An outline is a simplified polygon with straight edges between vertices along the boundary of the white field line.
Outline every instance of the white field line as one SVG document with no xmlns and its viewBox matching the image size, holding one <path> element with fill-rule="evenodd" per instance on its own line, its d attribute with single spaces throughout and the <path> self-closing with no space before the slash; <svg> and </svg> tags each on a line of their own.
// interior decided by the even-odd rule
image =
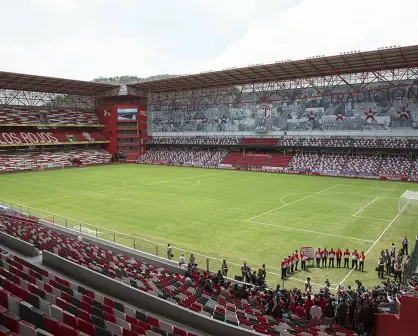
<svg viewBox="0 0 418 336">
<path fill-rule="evenodd" d="M 248 219 L 246 220 L 249 222 L 250 222 L 255 219 L 267 214 L 275 211 L 288 206 L 299 202 L 317 195 L 327 191 L 340 185 L 337 184 L 330 187 L 311 194 L 307 196 L 289 203 L 285 204 L 281 206 L 265 212 L 263 213 Z"/>
<path fill-rule="evenodd" d="M 250 223 L 263 225 L 281 228 L 292 231 L 297 231 L 315 234 L 335 237 L 359 241 L 368 242 L 372 243 L 374 241 L 358 238 L 345 236 L 334 234 L 309 230 L 284 226 L 280 225 L 273 224 L 261 222 L 253 221 L 249 221 Z"/>
<path fill-rule="evenodd" d="M 338 186 L 347 187 L 364 188 L 372 189 L 385 190 L 399 191 L 399 189 L 391 188 L 380 187 L 364 186 L 348 184 L 341 184 Z"/>
<path fill-rule="evenodd" d="M 352 216 L 356 218 L 361 218 L 375 220 L 390 222 L 392 220 L 388 219 L 384 219 L 372 217 L 362 216 Z"/>
<path fill-rule="evenodd" d="M 283 197 L 282 196 L 280 200 L 282 204 L 286 205 L 289 203 L 284 202 L 284 200 L 286 197 L 298 195 L 303 194 L 311 194 L 314 192 L 302 192 L 298 193 L 294 193 L 285 195 Z"/>
<path fill-rule="evenodd" d="M 88 192 L 84 192 L 73 194 L 66 196 L 39 200 L 23 204 L 21 204 L 26 206 L 32 204 L 64 199 L 72 198 L 76 196 L 81 196 L 97 194 L 102 194 L 102 193 L 115 191 L 128 189 L 139 188 L 147 186 L 155 185 L 163 183 L 176 182 L 174 181 L 185 180 L 194 179 L 198 181 L 201 181 L 196 179 L 198 177 L 203 177 L 216 175 L 225 174 L 224 172 L 221 173 L 209 174 L 194 176 L 193 177 L 179 178 L 170 180 L 166 180 L 154 182 L 133 186 L 127 186 L 124 183 L 124 187 L 118 188 L 114 188 L 96 191 Z M 192 185 L 196 185 L 200 183 L 201 182 L 197 183 Z M 130 181 L 126 181 L 123 183 L 128 182 Z"/>
<path fill-rule="evenodd" d="M 367 255 L 380 240 L 386 232 L 393 224 L 397 219 L 400 216 L 401 212 L 399 212 L 391 221 L 380 235 L 373 243 L 370 247 L 366 252 L 365 255 Z M 343 279 L 340 283 L 340 284 L 344 283 L 353 272 L 356 269 L 351 269 L 349 272 Z M 337 286 L 335 289 L 336 289 L 339 287 Z"/>
<path fill-rule="evenodd" d="M 361 212 L 370 205 L 379 199 L 379 197 L 377 197 L 364 206 L 358 211 L 354 214 L 352 216 L 354 217 Z"/>
</svg>

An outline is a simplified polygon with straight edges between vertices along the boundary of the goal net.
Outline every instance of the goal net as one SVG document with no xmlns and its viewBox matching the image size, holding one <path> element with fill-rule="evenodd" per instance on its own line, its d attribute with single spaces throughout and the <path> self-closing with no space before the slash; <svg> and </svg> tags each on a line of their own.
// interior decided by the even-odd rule
<svg viewBox="0 0 418 336">
<path fill-rule="evenodd" d="M 418 215 L 418 193 L 417 191 L 413 191 L 407 190 L 400 196 L 399 201 L 399 213 L 415 214 Z"/>
</svg>

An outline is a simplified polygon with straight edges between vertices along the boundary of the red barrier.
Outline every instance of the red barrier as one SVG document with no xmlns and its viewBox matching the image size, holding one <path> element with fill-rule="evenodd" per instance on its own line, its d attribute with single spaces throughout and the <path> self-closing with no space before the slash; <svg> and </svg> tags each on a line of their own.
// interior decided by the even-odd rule
<svg viewBox="0 0 418 336">
<path fill-rule="evenodd" d="M 11 132 L 0 132 L 0 146 L 16 146 L 24 144 L 34 145 L 35 144 L 56 144 L 75 143 L 79 143 L 102 142 L 106 140 L 102 133 L 96 130 L 64 129 L 56 130 L 24 129 L 20 131 L 15 129 Z"/>
</svg>

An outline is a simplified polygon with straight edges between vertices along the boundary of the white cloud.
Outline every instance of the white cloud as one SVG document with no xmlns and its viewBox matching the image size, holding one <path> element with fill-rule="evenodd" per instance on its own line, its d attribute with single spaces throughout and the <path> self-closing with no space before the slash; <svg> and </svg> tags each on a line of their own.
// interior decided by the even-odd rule
<svg viewBox="0 0 418 336">
<path fill-rule="evenodd" d="M 334 55 L 344 51 L 360 50 L 364 51 L 376 49 L 381 46 L 398 45 L 411 45 L 418 42 L 416 36 L 416 14 L 418 10 L 418 2 L 414 0 L 400 0 L 395 2 L 383 0 L 354 0 L 346 1 L 324 0 L 305 0 L 296 6 L 268 17 L 258 16 L 252 19 L 245 34 L 226 47 L 225 51 L 213 60 L 202 65 L 202 70 L 215 69 L 259 63 L 270 63 L 287 59 L 300 59 L 317 55 Z"/>
<path fill-rule="evenodd" d="M 0 70 L 89 80 L 101 76 L 132 75 L 147 76 L 166 73 L 187 73 L 263 62 L 264 63 L 290 58 L 295 59 L 321 54 L 327 55 L 355 49 L 366 50 L 374 49 L 380 46 L 396 44 L 406 45 L 416 43 L 415 34 L 416 27 L 414 14 L 418 12 L 418 2 L 413 0 L 386 1 L 366 0 L 334 1 L 322 0 L 161 0 L 153 2 L 142 0 L 18 0 L 2 3 L 2 18 L 0 25 Z"/>
</svg>

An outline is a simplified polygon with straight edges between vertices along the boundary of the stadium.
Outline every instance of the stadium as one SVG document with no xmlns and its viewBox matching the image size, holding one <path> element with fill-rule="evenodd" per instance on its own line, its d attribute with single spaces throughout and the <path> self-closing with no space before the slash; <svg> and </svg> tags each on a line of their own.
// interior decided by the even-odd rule
<svg viewBox="0 0 418 336">
<path fill-rule="evenodd" d="M 415 318 L 418 305 L 417 191 L 418 173 L 418 45 L 245 67 L 118 85 L 4 72 L 0 72 L 0 259 L 0 335 L 100 335 L 147 336 L 264 335 L 370 335 L 416 335 Z"/>
</svg>

